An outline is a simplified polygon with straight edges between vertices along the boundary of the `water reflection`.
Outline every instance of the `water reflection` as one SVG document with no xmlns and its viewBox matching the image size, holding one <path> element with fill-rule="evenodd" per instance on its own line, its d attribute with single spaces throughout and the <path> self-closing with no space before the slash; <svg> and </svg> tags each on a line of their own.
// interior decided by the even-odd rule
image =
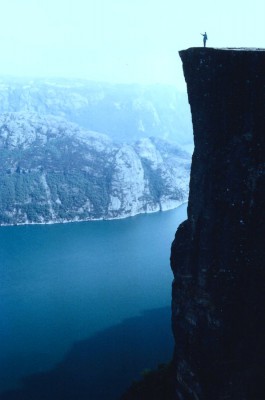
<svg viewBox="0 0 265 400">
<path fill-rule="evenodd" d="M 170 307 L 161 308 L 145 311 L 138 317 L 130 318 L 117 325 L 111 327 L 96 334 L 88 339 L 76 342 L 59 364 L 48 372 L 31 375 L 24 378 L 21 389 L 7 392 L 1 394 L 1 400 L 112 400 L 117 400 L 134 379 L 139 379 L 141 371 L 147 368 L 154 368 L 160 363 L 169 361 L 173 351 L 173 338 L 171 332 L 171 314 Z"/>
</svg>

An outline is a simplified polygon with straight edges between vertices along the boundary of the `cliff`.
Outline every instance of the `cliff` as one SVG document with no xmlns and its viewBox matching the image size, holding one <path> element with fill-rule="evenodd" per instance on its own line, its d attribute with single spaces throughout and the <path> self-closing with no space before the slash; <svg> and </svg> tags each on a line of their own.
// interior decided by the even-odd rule
<svg viewBox="0 0 265 400">
<path fill-rule="evenodd" d="M 171 252 L 171 264 L 174 275 L 172 307 L 172 323 L 175 340 L 174 366 L 177 398 L 183 400 L 261 400 L 265 398 L 265 292 L 264 288 L 265 276 L 265 225 L 264 221 L 265 173 L 265 50 L 255 49 L 233 49 L 192 48 L 180 52 L 186 81 L 193 122 L 195 149 L 192 162 L 188 211 L 188 219 L 178 228 Z"/>
</svg>

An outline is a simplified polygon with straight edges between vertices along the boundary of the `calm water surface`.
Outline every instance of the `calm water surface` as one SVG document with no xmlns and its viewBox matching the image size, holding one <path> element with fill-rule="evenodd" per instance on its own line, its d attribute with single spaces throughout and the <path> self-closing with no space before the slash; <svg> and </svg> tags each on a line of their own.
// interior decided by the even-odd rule
<svg viewBox="0 0 265 400">
<path fill-rule="evenodd" d="M 186 217 L 186 204 L 173 211 L 138 216 L 122 220 L 100 221 L 81 223 L 6 227 L 0 227 L 0 391 L 15 386 L 24 375 L 52 368 L 63 356 L 75 342 L 92 337 L 95 333 L 120 323 L 127 318 L 139 316 L 142 311 L 169 306 L 171 301 L 171 287 L 172 275 L 169 264 L 170 247 L 178 224 Z"/>
</svg>

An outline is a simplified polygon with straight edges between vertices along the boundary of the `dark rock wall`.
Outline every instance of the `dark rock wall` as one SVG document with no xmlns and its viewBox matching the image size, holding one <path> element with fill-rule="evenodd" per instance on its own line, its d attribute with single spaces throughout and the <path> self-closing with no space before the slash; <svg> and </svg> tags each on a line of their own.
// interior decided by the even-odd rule
<svg viewBox="0 0 265 400">
<path fill-rule="evenodd" d="M 265 224 L 264 220 L 265 190 L 265 50 L 193 48 L 180 52 L 187 86 L 193 121 L 195 148 L 192 163 L 188 212 L 188 220 L 181 224 L 172 245 L 171 264 L 174 275 L 172 307 L 172 322 L 175 341 L 174 359 L 176 374 L 177 398 L 185 400 L 265 400 Z"/>
</svg>

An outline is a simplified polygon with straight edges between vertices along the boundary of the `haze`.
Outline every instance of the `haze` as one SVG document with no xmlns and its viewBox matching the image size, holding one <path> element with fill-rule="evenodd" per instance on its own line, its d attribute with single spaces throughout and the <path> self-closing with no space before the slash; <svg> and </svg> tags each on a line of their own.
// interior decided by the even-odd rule
<svg viewBox="0 0 265 400">
<path fill-rule="evenodd" d="M 163 83 L 175 84 L 179 90 L 184 90 L 185 86 L 178 51 L 184 48 L 202 46 L 202 40 L 200 33 L 207 31 L 209 47 L 265 47 L 265 26 L 264 22 L 265 8 L 264 0 L 241 1 L 237 0 L 209 1 L 141 0 L 44 0 L 10 0 L 1 4 L 0 44 L 1 59 L 0 66 L 0 75 L 65 77 L 114 82 Z"/>
</svg>

